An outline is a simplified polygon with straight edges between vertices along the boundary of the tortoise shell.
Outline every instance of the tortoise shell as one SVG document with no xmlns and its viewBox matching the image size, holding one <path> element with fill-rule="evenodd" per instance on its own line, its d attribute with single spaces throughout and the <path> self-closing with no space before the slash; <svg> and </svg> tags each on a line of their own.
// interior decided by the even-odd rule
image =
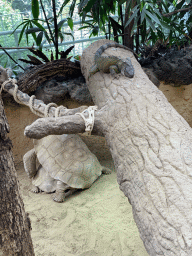
<svg viewBox="0 0 192 256">
<path fill-rule="evenodd" d="M 50 135 L 39 140 L 34 140 L 34 146 L 35 150 L 38 160 L 43 167 L 54 180 L 59 180 L 73 188 L 78 188 L 80 189 L 89 188 L 96 179 L 101 175 L 102 171 L 102 167 L 94 154 L 92 154 L 86 145 L 81 139 L 78 135 L 70 135 L 65 134 L 61 135 Z"/>
</svg>

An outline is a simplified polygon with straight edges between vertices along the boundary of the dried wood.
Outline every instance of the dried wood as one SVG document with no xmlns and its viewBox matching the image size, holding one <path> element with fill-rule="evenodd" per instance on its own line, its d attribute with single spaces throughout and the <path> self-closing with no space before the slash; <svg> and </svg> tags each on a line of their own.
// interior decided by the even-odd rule
<svg viewBox="0 0 192 256">
<path fill-rule="evenodd" d="M 79 66 L 75 63 L 67 59 L 58 59 L 60 60 L 56 60 L 49 62 L 45 64 L 39 65 L 34 67 L 27 72 L 25 72 L 23 76 L 18 80 L 18 84 L 19 88 L 22 92 L 26 92 L 28 93 L 33 91 L 45 81 L 59 76 L 65 79 L 73 77 L 77 77 L 81 75 L 81 70 Z"/>
</svg>

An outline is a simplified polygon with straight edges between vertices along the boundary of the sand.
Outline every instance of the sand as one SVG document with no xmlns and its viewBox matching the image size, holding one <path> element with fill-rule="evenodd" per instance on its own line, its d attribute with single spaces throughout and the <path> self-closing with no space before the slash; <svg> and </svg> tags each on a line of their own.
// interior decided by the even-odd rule
<svg viewBox="0 0 192 256">
<path fill-rule="evenodd" d="M 76 193 L 68 198 L 62 203 L 57 203 L 52 200 L 52 194 L 41 193 L 37 194 L 30 192 L 31 183 L 24 170 L 22 161 L 22 157 L 28 150 L 32 148 L 32 142 L 23 136 L 23 132 L 26 125 L 32 123 L 36 118 L 26 107 L 22 106 L 14 107 L 16 106 L 5 106 L 6 112 L 11 129 L 10 137 L 14 146 L 13 150 L 20 187 L 21 194 L 24 201 L 25 209 L 29 214 L 32 225 L 31 235 L 36 256 L 70 256 L 74 255 L 81 256 L 146 256 L 148 255 L 139 236 L 137 228 L 132 215 L 132 208 L 127 199 L 119 189 L 116 179 L 116 174 L 111 156 L 103 138 L 97 137 L 90 138 L 82 137 L 92 152 L 96 154 L 101 164 L 112 169 L 112 174 L 108 175 L 102 175 L 89 189 Z M 187 86 L 175 87 L 161 83 L 160 88 L 171 103 L 182 116 L 192 125 L 192 116 L 191 112 L 192 108 L 192 84 Z M 68 103 L 67 107 L 75 107 Z"/>
<path fill-rule="evenodd" d="M 31 234 L 36 256 L 70 256 L 74 255 L 83 256 L 92 256 L 97 255 L 104 256 L 148 256 L 141 240 L 135 223 L 133 219 L 131 207 L 127 199 L 119 189 L 116 180 L 116 173 L 112 161 L 102 161 L 102 165 L 110 167 L 113 171 L 111 175 L 103 175 L 88 189 L 77 193 L 67 198 L 65 202 L 61 203 L 57 203 L 52 200 L 52 194 L 47 194 L 43 193 L 35 194 L 29 191 L 30 182 L 21 165 L 18 169 L 18 176 L 20 184 L 21 192 L 25 205 L 25 209 L 29 214 L 32 224 L 32 230 Z"/>
</svg>

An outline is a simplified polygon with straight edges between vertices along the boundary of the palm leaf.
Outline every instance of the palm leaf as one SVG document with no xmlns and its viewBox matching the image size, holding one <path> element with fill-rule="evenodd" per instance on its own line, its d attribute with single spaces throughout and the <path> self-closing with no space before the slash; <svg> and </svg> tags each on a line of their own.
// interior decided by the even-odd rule
<svg viewBox="0 0 192 256">
<path fill-rule="evenodd" d="M 46 62 L 49 62 L 49 60 L 45 54 L 39 50 L 37 49 L 38 50 L 29 49 L 32 53 Z"/>
<path fill-rule="evenodd" d="M 17 59 L 25 63 L 30 64 L 35 64 L 33 62 L 25 59 Z"/>
<path fill-rule="evenodd" d="M 61 51 L 59 54 L 61 55 L 61 59 L 65 59 L 70 52 L 74 47 L 74 45 L 70 47 L 65 51 Z"/>
<path fill-rule="evenodd" d="M 33 63 L 35 65 L 39 65 L 44 64 L 44 63 L 35 57 L 30 55 L 27 55 Z"/>
<path fill-rule="evenodd" d="M 51 61 L 55 60 L 54 59 L 54 56 L 52 50 L 51 51 Z"/>
</svg>

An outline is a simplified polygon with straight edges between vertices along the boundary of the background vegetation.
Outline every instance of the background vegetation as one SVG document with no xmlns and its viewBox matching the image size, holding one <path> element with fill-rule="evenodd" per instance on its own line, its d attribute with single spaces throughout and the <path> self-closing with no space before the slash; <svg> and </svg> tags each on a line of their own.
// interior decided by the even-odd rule
<svg viewBox="0 0 192 256">
<path fill-rule="evenodd" d="M 57 0 L 55 3 L 56 20 L 57 26 L 55 25 L 55 21 L 53 9 L 53 0 L 0 0 L 0 31 L 6 31 L 11 30 L 13 25 L 15 29 L 19 24 L 20 34 L 14 34 L 10 36 L 5 35 L 0 37 L 0 44 L 4 45 L 6 40 L 6 46 L 13 46 L 13 42 L 17 41 L 22 46 L 32 46 L 33 42 L 41 50 L 44 44 L 54 44 L 67 40 L 71 40 L 70 33 L 73 28 L 73 20 L 79 17 L 82 22 L 81 31 L 89 30 L 89 37 L 97 36 L 99 32 L 107 37 L 106 38 L 112 39 L 129 47 L 135 50 L 138 54 L 142 54 L 148 47 L 155 47 L 159 42 L 166 47 L 170 47 L 177 44 L 178 49 L 183 46 L 191 43 L 192 33 L 192 4 L 190 0 L 122 0 L 79 0 Z M 47 20 L 43 14 L 42 6 L 46 10 Z M 63 27 L 68 22 L 68 30 L 64 32 Z M 51 29 L 48 28 L 48 22 Z"/>
</svg>

